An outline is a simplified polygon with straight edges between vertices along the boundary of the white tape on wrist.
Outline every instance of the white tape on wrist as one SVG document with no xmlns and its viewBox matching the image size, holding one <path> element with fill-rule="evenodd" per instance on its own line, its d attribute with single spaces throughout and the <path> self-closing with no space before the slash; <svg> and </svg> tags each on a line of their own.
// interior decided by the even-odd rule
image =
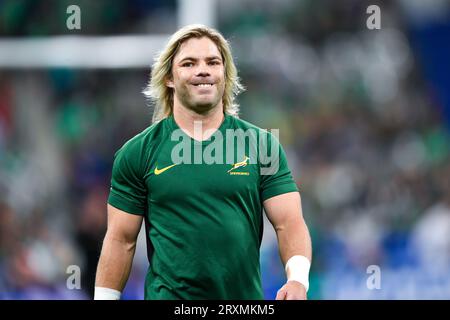
<svg viewBox="0 0 450 320">
<path fill-rule="evenodd" d="M 287 276 L 287 281 L 297 281 L 301 283 L 305 288 L 307 292 L 309 288 L 309 272 L 311 263 L 310 263 L 309 259 L 304 256 L 300 255 L 295 255 L 290 258 L 287 262 L 285 268 Z"/>
<path fill-rule="evenodd" d="M 95 287 L 94 296 L 94 300 L 120 300 L 121 294 L 121 292 L 113 289 L 102 287 Z"/>
</svg>

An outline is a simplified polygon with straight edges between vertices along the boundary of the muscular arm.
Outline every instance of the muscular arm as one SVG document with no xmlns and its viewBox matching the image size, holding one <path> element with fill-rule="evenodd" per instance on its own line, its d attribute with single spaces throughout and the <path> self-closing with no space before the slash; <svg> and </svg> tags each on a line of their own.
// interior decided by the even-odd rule
<svg viewBox="0 0 450 320">
<path fill-rule="evenodd" d="M 137 238 L 142 222 L 142 216 L 130 214 L 120 210 L 108 204 L 108 224 L 97 269 L 95 286 L 113 289 L 122 292 L 128 279 L 135 251 Z"/>
<path fill-rule="evenodd" d="M 280 256 L 284 266 L 293 255 L 299 255 L 304 256 L 311 261 L 312 252 L 310 235 L 302 214 L 300 194 L 297 192 L 292 192 L 270 198 L 264 202 L 264 206 L 266 214 L 273 226 L 277 234 Z"/>
</svg>

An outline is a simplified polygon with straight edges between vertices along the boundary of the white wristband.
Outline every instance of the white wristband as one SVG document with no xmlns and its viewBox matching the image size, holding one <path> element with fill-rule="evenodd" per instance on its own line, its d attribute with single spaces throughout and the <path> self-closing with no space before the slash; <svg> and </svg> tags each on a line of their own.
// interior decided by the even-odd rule
<svg viewBox="0 0 450 320">
<path fill-rule="evenodd" d="M 300 255 L 295 255 L 290 258 L 287 262 L 285 268 L 287 276 L 287 281 L 297 281 L 301 283 L 305 288 L 307 292 L 309 288 L 309 272 L 311 263 L 310 263 L 309 259 L 304 256 Z"/>
<path fill-rule="evenodd" d="M 94 296 L 94 300 L 120 300 L 121 294 L 121 292 L 113 289 L 102 287 L 95 287 Z"/>
</svg>

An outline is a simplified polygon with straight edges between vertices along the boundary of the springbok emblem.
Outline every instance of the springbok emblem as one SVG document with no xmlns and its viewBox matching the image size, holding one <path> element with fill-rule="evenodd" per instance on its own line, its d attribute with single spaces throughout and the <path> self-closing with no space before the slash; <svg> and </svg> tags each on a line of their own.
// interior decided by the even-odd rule
<svg viewBox="0 0 450 320">
<path fill-rule="evenodd" d="M 231 169 L 226 172 L 228 173 L 232 172 L 231 171 L 236 169 L 240 167 L 245 167 L 248 163 L 249 157 L 245 156 L 244 160 L 240 162 L 233 164 Z"/>
</svg>

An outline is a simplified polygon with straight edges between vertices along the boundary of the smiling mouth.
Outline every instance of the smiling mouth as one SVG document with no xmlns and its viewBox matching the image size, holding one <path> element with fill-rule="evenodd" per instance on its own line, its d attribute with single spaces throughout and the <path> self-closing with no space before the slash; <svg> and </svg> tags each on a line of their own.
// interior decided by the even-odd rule
<svg viewBox="0 0 450 320">
<path fill-rule="evenodd" d="M 201 83 L 199 84 L 194 84 L 194 86 L 199 87 L 208 88 L 206 87 L 211 87 L 214 85 L 210 83 Z"/>
</svg>

